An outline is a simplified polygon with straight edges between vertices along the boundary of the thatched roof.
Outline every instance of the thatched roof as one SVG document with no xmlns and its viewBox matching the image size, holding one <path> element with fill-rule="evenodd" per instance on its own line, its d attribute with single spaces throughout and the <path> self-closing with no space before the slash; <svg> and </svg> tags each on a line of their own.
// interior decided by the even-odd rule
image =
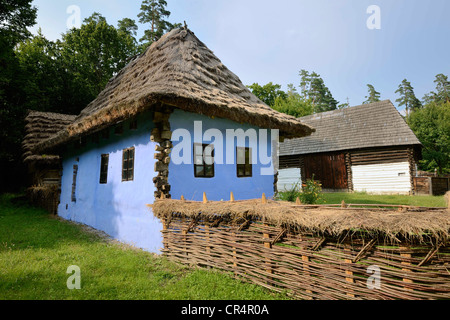
<svg viewBox="0 0 450 320">
<path fill-rule="evenodd" d="M 272 225 L 288 227 L 296 230 L 310 232 L 322 235 L 338 237 L 352 232 L 356 234 L 364 233 L 376 237 L 382 237 L 395 243 L 399 237 L 417 241 L 421 241 L 430 237 L 445 242 L 449 240 L 450 230 L 450 212 L 444 208 L 440 210 L 423 209 L 417 212 L 412 211 L 402 212 L 391 210 L 330 208 L 318 208 L 312 209 L 304 207 L 297 207 L 289 203 L 278 201 L 270 201 L 266 204 L 262 204 L 260 200 L 210 202 L 206 203 L 166 199 L 157 201 L 151 206 L 155 216 L 161 219 L 170 219 L 172 214 L 180 214 L 189 218 L 204 219 L 215 219 L 219 217 L 226 217 L 229 221 L 255 220 L 264 221 Z"/>
<path fill-rule="evenodd" d="M 97 98 L 87 106 L 70 126 L 39 145 L 39 149 L 47 149 L 79 137 L 102 129 L 162 103 L 187 111 L 213 117 L 226 118 L 241 123 L 246 123 L 264 128 L 279 129 L 281 135 L 288 137 L 300 137 L 310 135 L 314 130 L 296 118 L 278 112 L 263 103 L 244 86 L 238 77 L 225 67 L 217 57 L 186 27 L 173 30 L 151 45 L 145 53 L 133 60 L 111 80 Z"/>
<path fill-rule="evenodd" d="M 25 119 L 26 124 L 25 128 L 26 132 L 22 145 L 24 151 L 23 158 L 25 162 L 31 162 L 52 163 L 59 160 L 59 156 L 51 155 L 45 155 L 37 154 L 33 152 L 34 147 L 40 142 L 53 136 L 75 120 L 76 116 L 56 113 L 32 111 L 29 111 Z"/>
<path fill-rule="evenodd" d="M 393 104 L 388 100 L 384 101 L 316 114 L 300 118 L 301 121 L 315 128 L 316 132 L 307 137 L 288 140 L 280 144 L 280 156 L 320 153 L 356 149 L 379 147 L 401 146 L 410 145 L 420 145 L 420 142 Z"/>
</svg>

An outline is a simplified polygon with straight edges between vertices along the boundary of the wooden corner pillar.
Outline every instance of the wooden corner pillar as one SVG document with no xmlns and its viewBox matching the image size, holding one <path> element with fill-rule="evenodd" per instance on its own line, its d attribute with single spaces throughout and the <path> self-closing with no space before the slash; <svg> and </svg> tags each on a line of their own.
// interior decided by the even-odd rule
<svg viewBox="0 0 450 320">
<path fill-rule="evenodd" d="M 162 104 L 156 108 L 153 116 L 153 120 L 155 127 L 151 133 L 151 141 L 159 144 L 155 148 L 155 152 L 154 157 L 157 161 L 154 169 L 157 175 L 153 180 L 156 188 L 155 195 L 155 199 L 159 199 L 163 195 L 167 198 L 171 198 L 170 191 L 171 191 L 171 187 L 168 181 L 169 172 L 170 156 L 173 146 L 171 141 L 172 135 L 169 119 L 171 114 L 173 111 L 173 107 Z"/>
</svg>

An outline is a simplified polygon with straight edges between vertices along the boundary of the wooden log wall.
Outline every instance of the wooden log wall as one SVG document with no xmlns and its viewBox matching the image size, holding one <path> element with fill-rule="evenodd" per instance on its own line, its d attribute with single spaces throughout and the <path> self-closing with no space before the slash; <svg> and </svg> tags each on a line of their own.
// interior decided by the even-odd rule
<svg viewBox="0 0 450 320">
<path fill-rule="evenodd" d="M 394 246 L 383 239 L 364 237 L 362 233 L 344 238 L 329 238 L 306 232 L 300 232 L 281 226 L 270 225 L 262 221 L 233 221 L 225 216 L 213 218 L 199 215 L 193 220 L 179 214 L 174 214 L 169 220 L 164 222 L 163 239 L 164 245 L 163 254 L 171 260 L 184 264 L 202 267 L 211 267 L 232 273 L 240 279 L 280 292 L 285 292 L 298 299 L 338 300 L 343 299 L 375 300 L 388 299 L 450 299 L 450 248 L 441 243 L 435 244 L 431 238 L 429 243 L 400 243 Z M 375 288 L 368 286 L 374 276 L 369 267 L 376 266 L 380 271 L 380 286 Z"/>
<path fill-rule="evenodd" d="M 353 183 L 352 168 L 352 164 L 351 155 L 348 151 L 346 154 L 345 152 L 345 163 L 347 172 L 348 186 L 348 191 L 350 192 L 354 191 Z"/>
<path fill-rule="evenodd" d="M 154 157 L 157 161 L 154 169 L 158 174 L 153 180 L 156 188 L 155 195 L 155 199 L 159 199 L 163 194 L 165 198 L 170 198 L 171 187 L 168 181 L 169 172 L 170 156 L 173 146 L 171 141 L 172 133 L 169 120 L 170 116 L 174 108 L 166 105 L 162 105 L 155 109 L 153 120 L 155 127 L 152 131 L 151 136 L 151 141 L 160 144 L 156 146 Z"/>
</svg>

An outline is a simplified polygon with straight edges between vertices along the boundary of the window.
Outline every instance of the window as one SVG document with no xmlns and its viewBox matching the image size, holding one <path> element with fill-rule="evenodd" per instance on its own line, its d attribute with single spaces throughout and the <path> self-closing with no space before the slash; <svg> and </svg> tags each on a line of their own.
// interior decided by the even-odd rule
<svg viewBox="0 0 450 320">
<path fill-rule="evenodd" d="M 210 178 L 214 177 L 214 145 L 194 143 L 194 176 L 198 178 Z"/>
<path fill-rule="evenodd" d="M 122 135 L 124 131 L 123 125 L 121 124 L 117 125 L 114 129 L 114 134 L 117 135 Z"/>
<path fill-rule="evenodd" d="M 135 148 L 131 148 L 129 149 L 125 149 L 123 152 L 123 158 L 122 177 L 122 181 L 133 181 L 134 177 L 134 164 L 135 152 Z"/>
<path fill-rule="evenodd" d="M 109 159 L 109 155 L 108 154 L 105 154 L 101 155 L 101 159 L 100 178 L 100 184 L 107 184 L 108 170 Z"/>
<path fill-rule="evenodd" d="M 78 168 L 78 165 L 74 165 L 73 168 L 73 180 L 72 187 L 71 200 L 72 202 L 76 202 L 76 184 Z"/>
<path fill-rule="evenodd" d="M 237 147 L 236 151 L 237 159 L 237 177 L 252 177 L 252 169 L 251 152 L 251 148 Z"/>
<path fill-rule="evenodd" d="M 130 123 L 130 127 L 129 125 L 130 130 L 137 130 L 138 128 L 138 124 L 137 119 L 132 120 Z"/>
</svg>

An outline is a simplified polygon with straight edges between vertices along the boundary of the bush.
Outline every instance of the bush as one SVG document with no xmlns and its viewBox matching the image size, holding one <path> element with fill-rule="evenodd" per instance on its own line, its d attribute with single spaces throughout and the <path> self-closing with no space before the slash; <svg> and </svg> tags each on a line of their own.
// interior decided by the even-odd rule
<svg viewBox="0 0 450 320">
<path fill-rule="evenodd" d="M 321 184 L 317 181 L 314 180 L 314 175 L 313 178 L 309 180 L 307 180 L 305 185 L 302 190 L 302 192 L 300 195 L 300 199 L 302 203 L 307 204 L 316 204 L 320 201 L 324 201 Z"/>
<path fill-rule="evenodd" d="M 314 175 L 313 178 L 306 181 L 304 188 L 300 184 L 300 182 L 296 183 L 291 189 L 283 192 L 278 193 L 276 197 L 277 200 L 295 202 L 298 197 L 303 204 L 316 204 L 324 201 L 321 185 L 318 181 L 314 181 Z"/>
</svg>

